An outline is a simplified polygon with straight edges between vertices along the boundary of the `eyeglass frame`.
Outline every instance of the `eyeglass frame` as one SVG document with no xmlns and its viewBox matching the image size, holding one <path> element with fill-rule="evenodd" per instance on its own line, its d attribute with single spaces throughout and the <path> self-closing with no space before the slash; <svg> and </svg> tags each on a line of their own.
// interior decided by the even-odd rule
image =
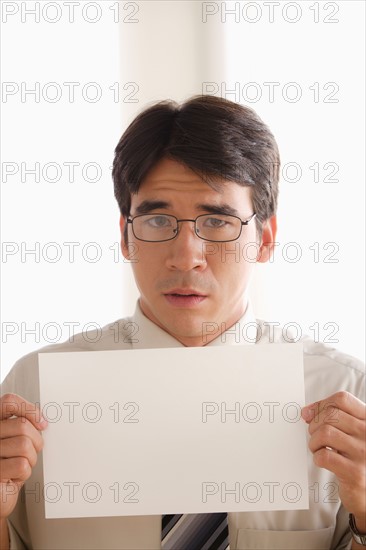
<svg viewBox="0 0 366 550">
<path fill-rule="evenodd" d="M 158 213 L 144 214 L 139 214 L 131 218 L 127 218 L 126 221 L 131 224 L 132 231 L 135 238 L 140 241 L 153 243 L 160 242 L 166 242 L 174 239 L 178 236 L 179 232 L 179 228 L 178 223 L 183 222 L 189 221 L 194 223 L 194 232 L 197 237 L 203 240 L 210 242 L 232 242 L 237 240 L 241 236 L 242 230 L 243 225 L 247 226 L 250 222 L 250 221 L 256 217 L 256 211 L 248 219 L 244 221 L 237 216 L 229 214 L 216 214 L 227 216 L 238 219 L 241 223 L 240 231 L 238 236 L 234 239 L 219 241 L 210 239 L 206 239 L 197 234 L 196 228 L 197 230 L 196 222 L 198 218 L 211 215 L 214 216 L 215 214 L 208 213 L 199 215 L 194 219 L 178 219 L 176 216 L 169 214 L 157 212 Z M 158 240 L 159 241 L 151 240 L 141 239 L 137 237 L 134 231 L 133 225 L 133 221 L 137 218 L 144 216 L 150 216 L 148 215 L 167 216 L 171 217 L 176 220 L 177 224 L 177 229 L 176 234 L 172 237 L 168 239 Z"/>
</svg>

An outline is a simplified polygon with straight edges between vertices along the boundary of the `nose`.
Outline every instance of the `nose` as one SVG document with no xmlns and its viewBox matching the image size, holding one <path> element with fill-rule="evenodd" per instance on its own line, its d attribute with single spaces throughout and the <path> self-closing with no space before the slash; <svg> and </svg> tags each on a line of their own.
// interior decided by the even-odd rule
<svg viewBox="0 0 366 550">
<path fill-rule="evenodd" d="M 166 243 L 169 247 L 166 262 L 167 267 L 172 270 L 189 271 L 193 269 L 198 270 L 204 270 L 207 264 L 206 257 L 204 251 L 204 241 L 195 234 L 194 227 L 194 223 L 189 221 L 185 221 L 178 224 L 178 235 L 172 240 Z"/>
</svg>

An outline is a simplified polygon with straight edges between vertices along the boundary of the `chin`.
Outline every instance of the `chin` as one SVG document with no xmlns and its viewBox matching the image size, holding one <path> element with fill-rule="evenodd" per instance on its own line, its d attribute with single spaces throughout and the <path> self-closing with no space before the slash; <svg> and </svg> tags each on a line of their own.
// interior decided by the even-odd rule
<svg viewBox="0 0 366 550">
<path fill-rule="evenodd" d="M 203 321 L 194 320 L 194 322 L 180 317 L 174 323 L 170 318 L 168 322 L 163 324 L 164 329 L 172 335 L 178 338 L 196 338 L 202 336 L 202 329 Z"/>
</svg>

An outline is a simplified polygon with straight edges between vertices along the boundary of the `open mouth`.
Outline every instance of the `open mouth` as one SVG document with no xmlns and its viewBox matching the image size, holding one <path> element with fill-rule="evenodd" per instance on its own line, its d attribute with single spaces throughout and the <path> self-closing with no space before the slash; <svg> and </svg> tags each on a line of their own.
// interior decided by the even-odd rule
<svg viewBox="0 0 366 550">
<path fill-rule="evenodd" d="M 186 294 L 174 293 L 170 293 L 167 295 L 176 296 L 202 296 L 197 294 L 191 293 L 193 294 Z"/>
<path fill-rule="evenodd" d="M 186 291 L 180 292 L 171 292 L 164 294 L 165 297 L 169 304 L 174 306 L 181 307 L 193 307 L 199 304 L 205 300 L 207 296 L 201 294 L 197 294 L 193 292 L 188 292 Z"/>
</svg>

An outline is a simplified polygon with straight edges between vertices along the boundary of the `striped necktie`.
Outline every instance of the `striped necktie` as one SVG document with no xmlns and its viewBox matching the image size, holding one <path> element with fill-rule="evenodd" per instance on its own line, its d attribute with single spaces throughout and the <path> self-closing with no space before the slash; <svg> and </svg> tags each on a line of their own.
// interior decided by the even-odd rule
<svg viewBox="0 0 366 550">
<path fill-rule="evenodd" d="M 164 515 L 162 518 L 162 543 L 161 548 L 164 550 L 230 550 L 229 544 L 228 521 L 227 513 L 211 513 L 209 514 L 186 514 Z"/>
</svg>

